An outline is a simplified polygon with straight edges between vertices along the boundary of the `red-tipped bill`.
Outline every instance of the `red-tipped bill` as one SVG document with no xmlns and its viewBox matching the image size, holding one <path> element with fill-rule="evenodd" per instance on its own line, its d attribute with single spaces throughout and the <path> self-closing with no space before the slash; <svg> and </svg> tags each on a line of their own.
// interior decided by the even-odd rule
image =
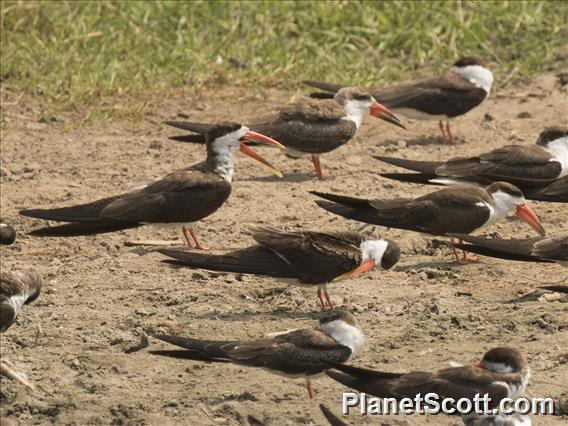
<svg viewBox="0 0 568 426">
<path fill-rule="evenodd" d="M 538 233 L 542 236 L 546 235 L 545 229 L 543 227 L 540 221 L 534 212 L 530 208 L 527 204 L 521 204 L 523 205 L 518 205 L 516 211 L 515 215 L 520 219 L 526 223 Z"/>
<path fill-rule="evenodd" d="M 248 146 L 247 146 L 245 142 L 240 142 L 240 151 L 243 153 L 259 162 L 269 169 L 270 171 L 279 177 L 283 177 L 282 172 L 267 161 Z M 279 142 L 274 141 L 276 144 L 281 145 L 277 143 Z M 259 141 L 255 139 L 255 142 Z"/>
<path fill-rule="evenodd" d="M 376 264 L 374 259 L 370 259 L 362 263 L 358 267 L 351 271 L 341 275 L 335 278 L 333 281 L 337 281 L 355 276 L 366 272 L 372 270 L 375 266 Z"/>
<path fill-rule="evenodd" d="M 370 108 L 370 115 L 378 118 L 388 122 L 404 129 L 406 129 L 404 125 L 400 121 L 390 110 L 380 103 L 375 101 Z"/>
</svg>

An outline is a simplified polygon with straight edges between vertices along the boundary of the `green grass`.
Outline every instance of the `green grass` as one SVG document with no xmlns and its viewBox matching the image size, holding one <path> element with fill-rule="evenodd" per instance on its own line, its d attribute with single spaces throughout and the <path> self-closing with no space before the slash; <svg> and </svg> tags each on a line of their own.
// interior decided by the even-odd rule
<svg viewBox="0 0 568 426">
<path fill-rule="evenodd" d="M 307 78 L 358 84 L 392 82 L 411 77 L 424 65 L 429 72 L 445 69 L 461 55 L 474 54 L 489 59 L 500 83 L 514 81 L 553 67 L 558 60 L 558 53 L 566 57 L 568 1 L 446 2 L 442 1 L 422 2 L 399 1 L 385 2 L 163 2 L 1 2 L 1 76 L 3 85 L 33 95 L 40 95 L 63 107 L 73 108 L 119 92 L 139 96 L 154 90 L 170 90 L 183 86 L 196 90 L 216 84 L 269 85 L 290 88 Z"/>
</svg>

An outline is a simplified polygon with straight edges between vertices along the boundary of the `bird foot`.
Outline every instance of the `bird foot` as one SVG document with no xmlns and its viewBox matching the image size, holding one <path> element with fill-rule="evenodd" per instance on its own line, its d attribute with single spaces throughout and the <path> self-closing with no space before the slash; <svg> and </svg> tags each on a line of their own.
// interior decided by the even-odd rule
<svg viewBox="0 0 568 426">
<path fill-rule="evenodd" d="M 475 262 L 479 260 L 480 259 L 476 256 L 474 256 L 466 252 L 464 252 L 463 256 L 461 259 L 462 263 L 469 262 Z"/>
</svg>

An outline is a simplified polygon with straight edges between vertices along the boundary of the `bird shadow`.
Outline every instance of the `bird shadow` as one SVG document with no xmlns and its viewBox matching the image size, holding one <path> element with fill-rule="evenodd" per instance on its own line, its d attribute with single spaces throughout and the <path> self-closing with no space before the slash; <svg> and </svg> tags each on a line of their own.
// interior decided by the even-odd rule
<svg viewBox="0 0 568 426">
<path fill-rule="evenodd" d="M 469 263 L 458 263 L 454 260 L 449 260 L 447 261 L 429 261 L 418 263 L 408 264 L 410 265 L 397 266 L 394 270 L 397 272 L 404 272 L 417 269 L 426 268 L 437 268 L 441 267 L 448 268 L 463 266 Z"/>
<path fill-rule="evenodd" d="M 401 139 L 396 139 L 398 140 L 390 139 L 382 142 L 377 146 L 398 146 L 401 140 L 405 142 L 407 146 L 416 146 L 439 145 L 443 145 L 447 143 L 440 137 L 417 137 L 419 138 L 407 139 L 409 140 Z"/>
<path fill-rule="evenodd" d="M 292 173 L 288 174 L 284 174 L 281 178 L 274 175 L 262 176 L 254 176 L 240 179 L 241 181 L 262 182 L 281 182 L 300 183 L 310 181 L 317 181 L 317 177 L 313 174 L 303 173 Z M 326 180 L 334 180 L 331 176 L 330 178 L 326 178 Z"/>
</svg>

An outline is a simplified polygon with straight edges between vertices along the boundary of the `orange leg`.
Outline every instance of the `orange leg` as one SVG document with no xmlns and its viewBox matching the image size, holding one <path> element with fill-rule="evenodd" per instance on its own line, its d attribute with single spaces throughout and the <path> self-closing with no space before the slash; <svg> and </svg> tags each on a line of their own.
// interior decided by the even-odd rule
<svg viewBox="0 0 568 426">
<path fill-rule="evenodd" d="M 189 229 L 184 226 L 183 228 L 182 226 L 182 232 L 189 248 L 194 248 L 198 250 L 199 250 L 207 251 L 212 250 L 208 247 L 200 244 L 195 233 L 191 228 Z"/>
<path fill-rule="evenodd" d="M 458 254 L 454 244 L 455 244 L 455 239 L 453 238 L 451 238 L 451 248 L 454 256 L 456 260 L 456 262 L 461 264 L 462 262 Z"/>
<path fill-rule="evenodd" d="M 320 302 L 320 306 L 322 310 L 324 310 L 326 309 L 326 305 L 324 300 L 322 296 L 322 292 L 321 288 L 318 288 L 317 292 L 317 296 Z"/>
<path fill-rule="evenodd" d="M 465 261 L 471 261 L 473 262 L 478 260 L 478 257 L 471 255 L 466 251 L 465 250 L 461 250 L 463 251 L 463 255 L 462 260 Z M 459 239 L 460 243 L 463 243 L 463 241 Z"/>
<path fill-rule="evenodd" d="M 311 157 L 318 179 L 322 180 L 324 179 L 322 171 L 319 157 L 317 154 L 313 154 Z"/>
<path fill-rule="evenodd" d="M 446 128 L 448 137 L 447 142 L 452 145 L 456 143 L 455 142 L 453 138 L 452 134 L 450 130 L 450 125 L 449 120 L 446 125 Z"/>
<path fill-rule="evenodd" d="M 447 139 L 443 123 L 444 122 L 440 120 L 439 122 L 439 126 L 443 136 L 444 141 L 445 141 L 449 140 Z"/>
<path fill-rule="evenodd" d="M 331 301 L 328 293 L 327 288 L 324 288 L 324 293 L 325 299 L 329 308 L 332 309 L 333 309 L 333 305 Z"/>
<path fill-rule="evenodd" d="M 200 250 L 206 251 L 210 251 L 211 249 L 210 247 L 203 245 L 200 244 L 194 231 L 192 230 L 194 229 L 189 229 L 189 233 L 195 243 L 195 249 Z"/>
<path fill-rule="evenodd" d="M 307 376 L 306 379 L 306 388 L 308 392 L 309 399 L 313 399 L 313 391 L 311 385 L 311 381 Z"/>
<path fill-rule="evenodd" d="M 184 226 L 182 228 L 182 232 L 185 239 L 188 247 L 190 248 L 194 248 L 193 242 L 191 241 L 190 236 L 188 229 Z"/>
</svg>

